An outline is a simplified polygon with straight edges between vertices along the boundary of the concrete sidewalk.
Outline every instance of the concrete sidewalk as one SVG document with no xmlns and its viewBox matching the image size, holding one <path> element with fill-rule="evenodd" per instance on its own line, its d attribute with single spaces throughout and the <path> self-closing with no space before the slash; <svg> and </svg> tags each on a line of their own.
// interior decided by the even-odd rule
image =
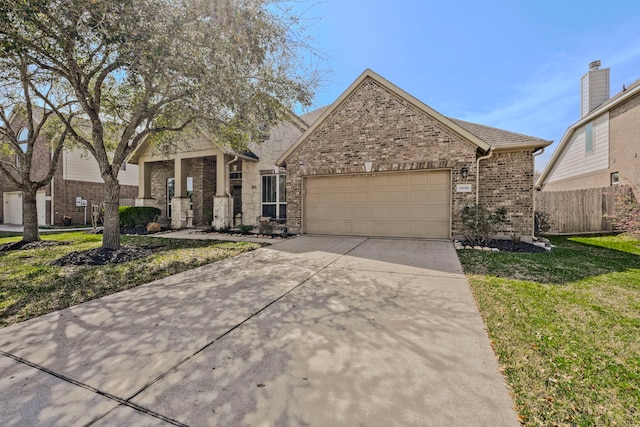
<svg viewBox="0 0 640 427">
<path fill-rule="evenodd" d="M 0 424 L 8 426 L 57 425 L 212 425 L 285 426 L 295 425 L 368 426 L 519 426 L 479 314 L 451 242 L 303 236 L 51 314 L 0 330 Z"/>
</svg>

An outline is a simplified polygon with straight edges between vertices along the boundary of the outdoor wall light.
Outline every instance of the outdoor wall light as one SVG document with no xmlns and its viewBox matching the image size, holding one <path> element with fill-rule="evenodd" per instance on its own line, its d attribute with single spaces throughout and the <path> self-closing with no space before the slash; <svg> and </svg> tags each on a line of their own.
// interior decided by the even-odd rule
<svg viewBox="0 0 640 427">
<path fill-rule="evenodd" d="M 464 179 L 466 179 L 468 176 L 469 171 L 467 167 L 465 166 L 463 166 L 460 171 L 461 177 Z"/>
</svg>

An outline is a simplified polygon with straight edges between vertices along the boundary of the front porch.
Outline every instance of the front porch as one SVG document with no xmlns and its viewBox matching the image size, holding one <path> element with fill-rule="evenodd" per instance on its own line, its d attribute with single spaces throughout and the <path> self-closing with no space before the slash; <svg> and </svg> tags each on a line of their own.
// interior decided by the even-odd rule
<svg viewBox="0 0 640 427">
<path fill-rule="evenodd" d="M 160 208 L 163 212 L 157 222 L 175 229 L 179 229 L 197 226 L 214 226 L 217 230 L 235 226 L 234 218 L 238 218 L 242 223 L 242 164 L 248 160 L 256 160 L 232 153 L 228 153 L 217 147 L 205 150 L 178 152 L 170 158 L 164 156 L 144 155 L 137 158 L 139 167 L 139 192 L 136 202 L 136 206 L 152 206 Z"/>
</svg>

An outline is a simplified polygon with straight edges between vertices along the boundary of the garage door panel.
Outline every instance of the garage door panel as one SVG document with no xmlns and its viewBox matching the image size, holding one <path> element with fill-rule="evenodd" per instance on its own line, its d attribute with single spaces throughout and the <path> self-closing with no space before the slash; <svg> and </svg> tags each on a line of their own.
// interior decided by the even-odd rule
<svg viewBox="0 0 640 427">
<path fill-rule="evenodd" d="M 444 206 L 440 205 L 442 206 L 429 206 L 428 210 L 426 215 L 431 218 L 442 218 L 447 215 L 449 211 L 448 206 Z"/>
<path fill-rule="evenodd" d="M 353 177 L 349 177 L 344 181 L 341 178 L 340 182 L 345 182 L 350 182 L 350 186 L 353 188 L 367 188 L 369 185 L 369 181 L 367 176 L 355 176 Z"/>
<path fill-rule="evenodd" d="M 359 191 L 352 194 L 352 199 L 354 203 L 368 203 L 369 201 L 369 194 L 365 191 Z"/>
<path fill-rule="evenodd" d="M 427 202 L 442 203 L 448 203 L 449 195 L 449 189 L 440 189 L 442 190 L 438 190 L 428 191 L 426 194 L 427 198 L 426 199 Z"/>
<path fill-rule="evenodd" d="M 390 210 L 390 214 L 389 216 L 390 218 L 395 220 L 402 219 L 407 219 L 408 217 L 408 210 L 407 206 L 397 206 Z"/>
<path fill-rule="evenodd" d="M 429 184 L 432 185 L 442 185 L 448 187 L 449 185 L 449 176 L 448 172 L 444 171 L 440 171 L 439 173 L 428 174 L 429 180 Z"/>
<path fill-rule="evenodd" d="M 336 216 L 335 207 L 332 205 L 318 205 L 316 209 L 311 210 L 308 214 L 308 219 L 317 219 L 323 221 L 330 221 Z"/>
<path fill-rule="evenodd" d="M 390 201 L 398 203 L 403 202 L 403 203 L 408 201 L 408 192 L 405 190 L 397 190 L 399 191 L 395 191 L 391 192 L 390 197 Z"/>
<path fill-rule="evenodd" d="M 335 198 L 335 202 L 339 204 L 344 204 L 351 203 L 352 199 L 352 194 L 351 192 L 347 193 L 345 192 L 343 193 L 336 193 Z"/>
<path fill-rule="evenodd" d="M 448 232 L 444 233 L 445 228 L 448 228 L 449 226 L 448 222 L 436 222 L 429 224 L 428 228 L 427 233 L 435 238 L 449 238 L 449 234 Z"/>
<path fill-rule="evenodd" d="M 402 237 L 410 235 L 408 231 L 408 225 L 407 223 L 399 222 L 390 222 L 388 226 L 389 228 L 388 227 L 389 234 L 395 236 Z"/>
<path fill-rule="evenodd" d="M 389 175 L 383 174 L 378 174 L 380 175 L 375 175 L 371 177 L 370 181 L 370 185 L 374 186 L 375 187 L 385 187 L 389 186 Z"/>
<path fill-rule="evenodd" d="M 408 174 L 391 174 L 393 175 L 389 175 L 389 184 L 390 186 L 399 187 L 406 187 L 408 184 Z"/>
<path fill-rule="evenodd" d="M 370 212 L 370 216 L 375 219 L 385 219 L 390 217 L 391 215 L 391 207 L 383 206 L 379 206 L 374 209 Z"/>
<path fill-rule="evenodd" d="M 341 218 L 345 218 L 349 219 L 353 217 L 353 208 L 351 207 L 347 207 L 341 206 L 336 208 L 337 213 L 336 211 L 337 216 Z"/>
<path fill-rule="evenodd" d="M 449 238 L 450 230 L 450 173 L 446 171 L 424 171 L 418 172 L 344 176 L 337 175 L 328 177 L 310 177 L 305 179 L 304 222 L 304 230 L 309 233 L 378 236 Z"/>
<path fill-rule="evenodd" d="M 384 202 L 389 202 L 390 200 L 390 193 L 387 191 L 375 190 L 374 188 L 374 191 L 370 194 L 372 195 L 371 200 L 371 201 L 375 203 Z"/>
<path fill-rule="evenodd" d="M 371 235 L 370 227 L 370 223 L 368 222 L 353 222 L 352 225 L 352 229 L 351 234 L 360 235 Z"/>
</svg>

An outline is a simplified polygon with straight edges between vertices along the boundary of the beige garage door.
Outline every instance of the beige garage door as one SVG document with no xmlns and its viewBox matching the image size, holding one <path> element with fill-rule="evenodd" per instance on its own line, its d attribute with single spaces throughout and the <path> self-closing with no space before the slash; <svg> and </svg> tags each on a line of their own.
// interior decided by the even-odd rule
<svg viewBox="0 0 640 427">
<path fill-rule="evenodd" d="M 431 171 L 427 172 L 393 173 L 383 173 L 372 175 L 362 175 L 311 177 L 305 179 L 304 210 L 304 232 L 315 234 L 377 236 L 438 238 L 450 238 L 450 171 Z"/>
</svg>

